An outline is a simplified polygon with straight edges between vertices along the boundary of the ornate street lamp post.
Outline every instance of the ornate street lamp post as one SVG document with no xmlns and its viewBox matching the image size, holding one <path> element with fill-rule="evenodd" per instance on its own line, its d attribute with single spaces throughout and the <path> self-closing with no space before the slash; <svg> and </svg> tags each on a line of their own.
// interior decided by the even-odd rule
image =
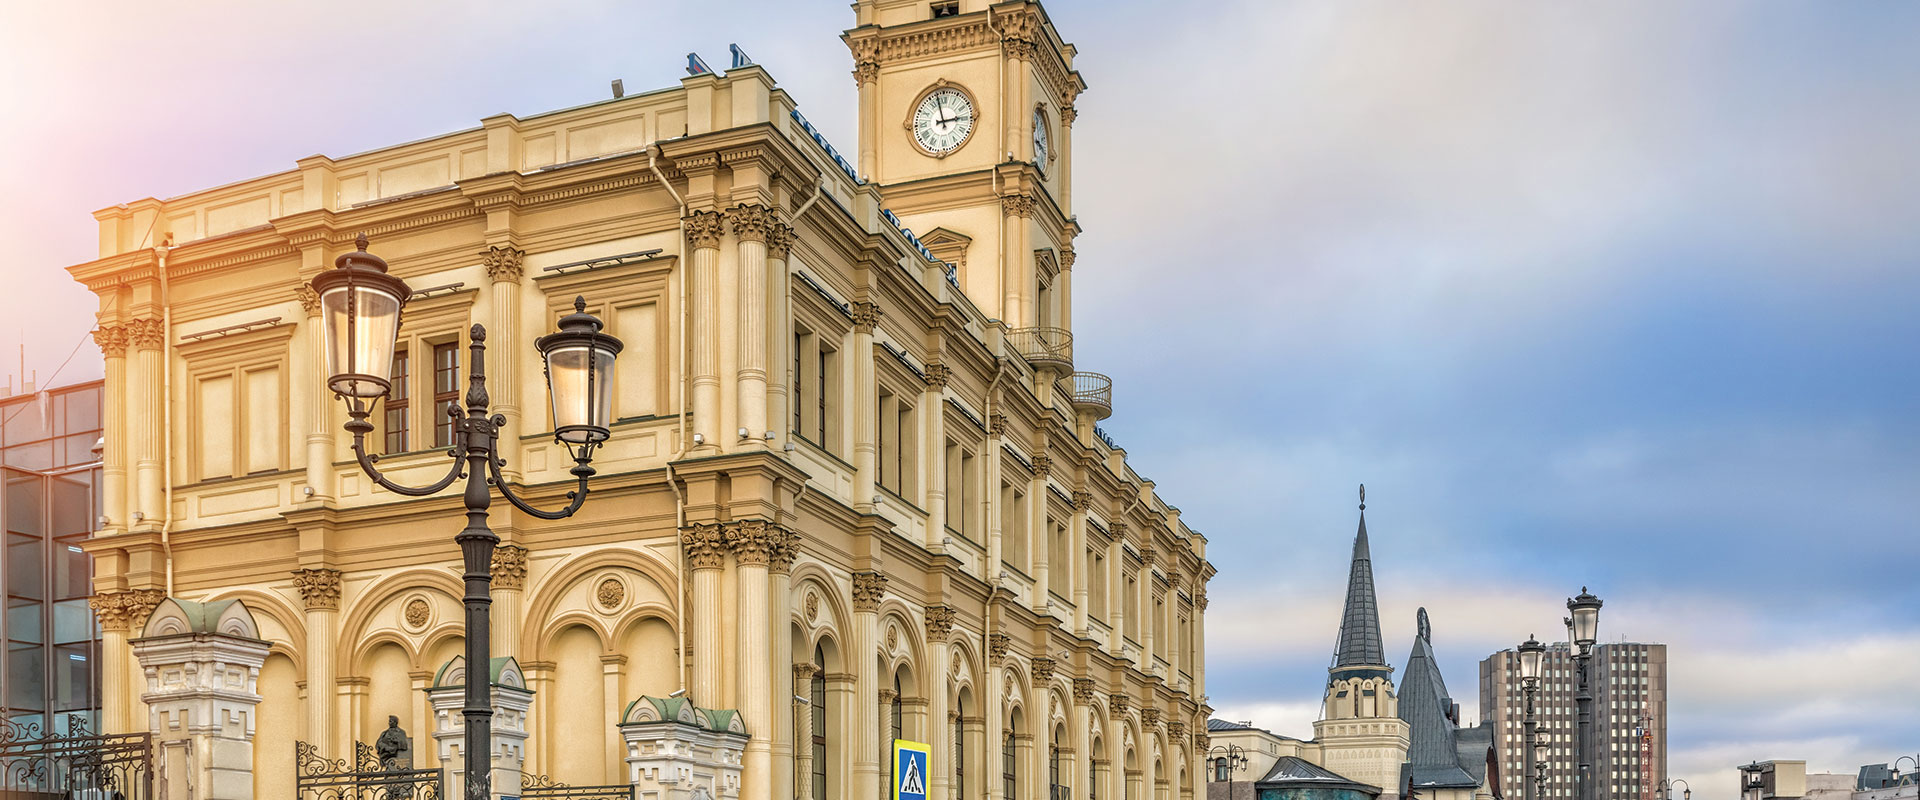
<svg viewBox="0 0 1920 800">
<path fill-rule="evenodd" d="M 1536 721 L 1535 696 L 1540 684 L 1543 658 L 1546 648 L 1530 634 L 1529 639 L 1517 647 L 1519 659 L 1522 688 L 1525 699 L 1524 736 L 1524 750 L 1527 768 L 1522 772 L 1524 800 L 1539 800 L 1544 789 L 1544 764 L 1536 757 Z"/>
<path fill-rule="evenodd" d="M 1683 800 L 1691 800 L 1691 793 L 1690 784 L 1683 779 L 1675 778 L 1668 778 L 1659 783 L 1662 790 L 1662 797 L 1666 800 L 1673 800 L 1671 792 L 1672 786 L 1677 783 L 1685 787 L 1683 791 Z"/>
<path fill-rule="evenodd" d="M 389 376 L 402 310 L 411 292 L 404 281 L 387 273 L 387 262 L 367 251 L 368 241 L 363 233 L 356 240 L 358 250 L 338 257 L 335 269 L 316 275 L 311 284 L 321 301 L 329 389 L 348 403 L 346 430 L 353 435 L 352 449 L 359 466 L 375 484 L 402 496 L 434 495 L 464 477 L 467 481 L 463 495 L 467 523 L 455 537 L 464 557 L 466 681 L 462 713 L 465 729 L 466 799 L 485 800 L 491 797 L 490 609 L 492 553 L 499 540 L 487 525 L 492 485 L 513 505 L 533 517 L 552 520 L 572 516 L 586 500 L 594 450 L 609 437 L 614 362 L 623 344 L 602 330 L 601 320 L 585 312 L 584 299 L 575 298 L 575 312 L 559 320 L 559 331 L 536 339 L 535 346 L 543 357 L 556 440 L 570 451 L 577 488 L 568 493 L 568 505 L 559 511 L 542 511 L 515 494 L 503 475 L 498 439 L 505 417 L 490 414 L 484 373 L 485 327 L 475 324 L 470 331 L 469 384 L 462 409 L 450 403 L 446 413 L 454 418 L 453 465 L 444 477 L 428 486 L 410 487 L 392 482 L 376 469 L 377 456 L 365 452 L 364 437 L 373 431 L 370 405 L 390 390 Z"/>
<path fill-rule="evenodd" d="M 1896 787 L 1909 781 L 1920 784 L 1920 755 L 1910 756 L 1902 755 L 1890 764 L 1890 777 Z M 1901 763 L 1909 763 L 1913 764 L 1912 771 L 1903 776 L 1900 770 Z"/>
<path fill-rule="evenodd" d="M 1593 773 L 1592 690 L 1590 676 L 1590 665 L 1593 647 L 1597 641 L 1598 619 L 1602 601 L 1583 588 L 1581 594 L 1566 601 L 1570 615 L 1567 619 L 1577 667 L 1577 692 L 1578 726 L 1576 738 L 1578 765 L 1578 800 L 1597 800 L 1597 786 Z"/>
<path fill-rule="evenodd" d="M 1208 752 L 1208 758 L 1215 770 L 1214 781 L 1219 782 L 1229 780 L 1230 771 L 1244 771 L 1249 762 L 1241 747 L 1231 744 L 1213 746 Z"/>
</svg>

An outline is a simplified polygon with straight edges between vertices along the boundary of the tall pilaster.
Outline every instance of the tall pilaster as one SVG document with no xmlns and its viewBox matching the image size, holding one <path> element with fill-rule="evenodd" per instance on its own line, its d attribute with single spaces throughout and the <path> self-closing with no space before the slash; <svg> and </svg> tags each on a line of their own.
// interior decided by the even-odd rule
<svg viewBox="0 0 1920 800">
<path fill-rule="evenodd" d="M 1140 670 L 1148 674 L 1154 674 L 1155 632 L 1160 616 L 1155 610 L 1154 601 L 1155 597 L 1153 569 L 1157 560 L 1157 550 L 1150 545 L 1141 549 L 1142 561 L 1139 584 L 1140 597 L 1139 602 L 1141 644 L 1142 648 Z M 1152 532 L 1150 528 L 1143 535 L 1151 538 Z"/>
<path fill-rule="evenodd" d="M 812 798 L 813 753 L 812 740 L 813 736 L 811 708 L 807 699 L 811 697 L 811 682 L 818 667 L 810 662 L 792 662 L 794 700 L 792 705 L 794 718 L 795 764 L 792 779 L 795 787 L 791 797 L 807 800 Z"/>
<path fill-rule="evenodd" d="M 1006 733 L 1005 727 L 1008 711 L 1005 703 L 1006 691 L 1006 665 L 1011 642 L 1010 637 L 1003 633 L 989 633 L 987 637 L 987 664 L 985 670 L 985 690 L 980 696 L 984 724 L 981 779 L 987 789 L 985 795 L 988 800 L 1019 800 L 1006 797 L 1000 775 L 1001 754 Z"/>
<path fill-rule="evenodd" d="M 1003 478 L 1002 458 L 998 455 L 1002 452 L 1007 425 L 1004 415 L 990 412 L 988 422 L 988 438 L 983 453 L 986 473 L 983 488 L 987 503 L 987 507 L 984 513 L 988 537 L 988 576 L 996 576 L 1005 558 L 1005 548 L 1001 486 Z M 997 740 L 989 740 L 989 746 L 997 746 Z M 989 402 L 997 402 L 997 398 L 989 398 Z M 987 712 L 990 721 L 993 714 Z"/>
<path fill-rule="evenodd" d="M 165 336 L 164 323 L 159 317 L 131 319 L 128 324 L 130 342 L 135 352 L 135 366 L 130 384 L 130 414 L 147 423 L 133 426 L 135 477 L 137 486 L 135 512 L 143 518 L 133 527 L 157 531 L 167 512 L 164 506 L 164 476 L 161 447 L 162 423 L 164 412 L 162 392 L 162 344 Z"/>
<path fill-rule="evenodd" d="M 793 227 L 776 222 L 769 226 L 767 239 L 768 305 L 767 344 L 770 362 L 765 430 L 775 432 L 783 443 L 792 433 L 791 387 L 799 377 L 791 374 L 793 358 L 788 286 L 790 280 L 788 258 L 794 235 Z"/>
<path fill-rule="evenodd" d="M 305 740 L 321 747 L 330 747 L 339 731 L 335 718 L 337 699 L 333 690 L 336 685 L 333 654 L 338 641 L 337 621 L 342 582 L 340 570 L 322 568 L 293 570 L 293 582 L 301 596 L 304 608 L 307 700 L 306 731 Z"/>
<path fill-rule="evenodd" d="M 104 446 L 102 454 L 101 495 L 102 513 L 106 521 L 98 535 L 110 535 L 126 530 L 129 526 L 127 422 L 127 364 L 126 353 L 129 342 L 129 331 L 126 325 L 103 324 L 92 334 L 104 357 L 104 396 L 101 411 Z"/>
<path fill-rule="evenodd" d="M 786 634 L 791 614 L 791 570 L 799 545 L 799 535 L 778 526 L 771 528 L 768 552 L 769 594 L 768 621 L 772 652 L 770 665 L 793 664 L 792 638 Z M 778 800 L 786 798 L 811 798 L 798 792 L 795 785 L 795 760 L 801 750 L 811 754 L 811 739 L 799 737 L 795 729 L 795 713 L 805 708 L 797 708 L 791 698 L 780 694 L 776 667 L 770 680 L 772 695 L 769 700 L 772 709 L 771 774 L 772 796 Z M 797 681 L 793 696 L 808 696 Z"/>
<path fill-rule="evenodd" d="M 722 641 L 723 629 L 720 598 L 722 571 L 725 561 L 727 543 L 718 523 L 700 523 L 683 530 L 682 539 L 689 567 L 692 572 L 693 592 L 691 615 L 693 670 L 692 692 L 696 702 L 705 697 L 720 698 L 724 691 L 726 666 Z"/>
<path fill-rule="evenodd" d="M 774 689 L 768 595 L 770 555 L 777 539 L 785 540 L 784 532 L 762 520 L 739 520 L 724 526 L 727 543 L 737 562 L 735 611 L 737 640 L 734 652 L 735 680 L 738 687 L 738 711 L 742 714 L 750 737 L 743 754 L 742 800 L 769 800 L 773 799 L 771 742 L 774 729 L 771 710 Z"/>
<path fill-rule="evenodd" d="M 331 394 L 319 369 L 291 369 L 289 419 L 302 426 L 305 462 L 303 466 L 306 488 L 312 493 L 304 500 L 331 503 L 336 497 L 333 457 L 335 441 L 329 414 Z M 302 282 L 295 291 L 304 312 L 298 329 L 299 339 L 294 346 L 309 365 L 324 364 L 326 344 L 319 296 L 308 283 Z"/>
<path fill-rule="evenodd" d="M 520 657 L 521 651 L 523 606 L 528 564 L 528 549 L 519 546 L 505 544 L 496 546 L 493 552 L 490 571 L 493 583 L 493 608 L 491 630 L 491 648 L 495 656 Z"/>
<path fill-rule="evenodd" d="M 692 285 L 690 292 L 692 369 L 691 394 L 693 417 L 693 432 L 704 440 L 701 448 L 718 448 L 721 442 L 719 424 L 721 403 L 718 264 L 720 243 L 723 233 L 723 222 L 720 213 L 697 210 L 684 220 L 687 235 L 694 248 L 690 274 Z"/>
<path fill-rule="evenodd" d="M 520 390 L 523 373 L 519 362 L 523 358 L 520 314 L 524 251 L 513 246 L 490 246 L 482 255 L 484 268 L 489 279 L 490 311 L 489 336 L 495 341 L 508 345 L 491 349 L 487 355 L 494 373 L 508 378 L 490 385 L 491 410 L 506 419 L 498 438 L 504 463 L 501 471 L 511 480 L 517 481 L 522 474 L 520 449 L 523 409 Z"/>
<path fill-rule="evenodd" d="M 1157 800 L 1167 800 L 1164 776 L 1160 775 L 1153 758 L 1148 757 L 1142 759 L 1140 763 L 1143 768 L 1143 784 L 1151 792 L 1149 796 Z M 1159 708 L 1149 705 L 1143 705 L 1140 711 L 1142 734 L 1149 742 L 1157 736 L 1161 713 Z M 1151 698 L 1147 698 L 1144 702 L 1151 702 Z"/>
<path fill-rule="evenodd" d="M 859 169 L 861 175 L 870 178 L 878 174 L 877 149 L 880 136 L 878 118 L 879 88 L 877 84 L 880 68 L 878 61 L 878 40 L 869 38 L 850 40 L 850 45 L 855 63 L 853 73 L 858 89 L 858 111 L 863 128 L 860 132 L 858 149 Z"/>
<path fill-rule="evenodd" d="M 927 487 L 927 506 L 929 523 L 926 529 L 926 545 L 938 552 L 942 551 L 949 516 L 948 507 L 948 473 L 946 455 L 945 415 L 942 402 L 944 390 L 951 377 L 951 369 L 938 361 L 927 364 L 925 372 L 925 391 L 922 396 L 920 408 L 927 410 L 920 415 L 926 424 L 925 454 L 922 460 L 925 478 L 922 484 Z"/>
<path fill-rule="evenodd" d="M 1070 523 L 1068 563 L 1073 566 L 1072 597 L 1074 606 L 1073 629 L 1076 635 L 1084 638 L 1088 636 L 1089 599 L 1091 575 L 1085 574 L 1090 567 L 1087 551 L 1087 524 L 1092 502 L 1092 493 L 1076 490 L 1072 496 L 1073 515 Z"/>
<path fill-rule="evenodd" d="M 1033 561 L 1034 596 L 1032 605 L 1037 610 L 1050 610 L 1053 585 L 1051 581 L 1052 567 L 1058 555 L 1052 552 L 1052 539 L 1048 514 L 1048 479 L 1052 470 L 1052 458 L 1043 452 L 1033 457 L 1033 475 L 1028 488 L 1028 519 L 1029 548 Z"/>
<path fill-rule="evenodd" d="M 1028 245 L 1029 237 L 1028 223 L 1037 205 L 1032 194 L 1012 193 L 1001 196 L 1003 223 L 1002 281 L 1003 297 L 1002 318 L 1010 328 L 1032 327 L 1037 323 L 1033 305 L 1029 300 L 1037 290 L 1032 253 Z"/>
<path fill-rule="evenodd" d="M 1123 520 L 1115 519 L 1109 522 L 1109 532 L 1111 539 L 1108 546 L 1107 559 L 1108 576 L 1107 585 L 1107 623 L 1111 632 L 1110 654 L 1117 655 L 1121 653 L 1124 640 L 1124 590 L 1123 545 L 1129 525 Z"/>
<path fill-rule="evenodd" d="M 879 677 L 876 673 L 874 661 L 878 648 L 878 610 L 888 579 L 880 572 L 868 570 L 853 573 L 854 625 L 849 661 L 854 680 L 853 719 L 876 724 L 856 724 L 853 740 L 854 797 L 879 797 L 880 787 L 880 732 L 877 725 L 879 710 Z"/>
<path fill-rule="evenodd" d="M 779 224 L 768 209 L 760 205 L 742 204 L 727 210 L 727 217 L 736 239 L 737 309 L 736 403 L 739 426 L 747 430 L 748 436 L 736 444 L 745 449 L 766 449 L 764 434 L 778 429 L 766 427 L 768 392 L 767 258 L 769 232 Z M 745 773 L 749 788 L 755 781 L 750 767 Z"/>
<path fill-rule="evenodd" d="M 1195 698 L 1206 696 L 1205 666 L 1205 614 L 1208 604 L 1208 596 L 1203 576 L 1194 594 L 1194 607 L 1192 655 L 1193 663 L 1191 668 L 1194 684 L 1191 692 Z"/>
<path fill-rule="evenodd" d="M 855 421 L 854 458 L 855 470 L 853 504 L 856 509 L 870 509 L 875 493 L 877 458 L 877 387 L 875 377 L 873 329 L 881 312 L 872 302 L 854 302 L 852 306 L 853 323 L 851 336 L 852 342 L 847 359 L 854 375 L 852 416 Z"/>
<path fill-rule="evenodd" d="M 1051 750 L 1055 745 L 1050 713 L 1051 702 L 1050 695 L 1051 683 L 1058 665 L 1055 659 L 1043 656 L 1033 658 L 1030 663 L 1032 686 L 1028 695 L 1033 701 L 1028 730 L 1032 744 L 1024 754 L 1028 760 L 1022 770 L 1033 776 L 1031 784 L 1034 796 L 1048 796 L 1051 777 L 1050 762 Z"/>
<path fill-rule="evenodd" d="M 953 727 L 949 721 L 948 686 L 951 680 L 950 645 L 956 615 L 952 606 L 932 605 L 925 608 L 925 624 L 929 654 L 927 724 L 926 742 L 934 756 L 932 765 L 938 765 L 949 759 L 956 750 L 952 735 Z M 950 798 L 950 768 L 930 768 L 930 798 Z"/>
<path fill-rule="evenodd" d="M 1072 721 L 1074 756 L 1070 785 L 1077 787 L 1094 787 L 1095 771 L 1092 761 L 1091 728 L 1095 684 L 1091 679 L 1077 678 L 1073 682 L 1073 707 L 1070 717 Z M 1087 795 L 1086 789 L 1079 789 L 1077 797 Z"/>
<path fill-rule="evenodd" d="M 128 699 L 132 693 L 130 661 L 131 650 L 128 644 L 130 631 L 129 612 L 124 603 L 125 592 L 103 592 L 90 597 L 89 604 L 100 626 L 102 639 L 101 660 L 101 732 L 109 734 L 134 732 L 130 727 Z"/>
</svg>

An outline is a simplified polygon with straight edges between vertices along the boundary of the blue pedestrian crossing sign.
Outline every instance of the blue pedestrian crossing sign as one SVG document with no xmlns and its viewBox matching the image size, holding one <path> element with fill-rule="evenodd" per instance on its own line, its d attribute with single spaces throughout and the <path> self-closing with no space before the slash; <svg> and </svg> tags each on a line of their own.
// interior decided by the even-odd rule
<svg viewBox="0 0 1920 800">
<path fill-rule="evenodd" d="M 894 778 L 892 800 L 926 800 L 928 793 L 927 785 L 930 756 L 930 745 L 901 739 L 895 739 L 893 744 Z"/>
</svg>

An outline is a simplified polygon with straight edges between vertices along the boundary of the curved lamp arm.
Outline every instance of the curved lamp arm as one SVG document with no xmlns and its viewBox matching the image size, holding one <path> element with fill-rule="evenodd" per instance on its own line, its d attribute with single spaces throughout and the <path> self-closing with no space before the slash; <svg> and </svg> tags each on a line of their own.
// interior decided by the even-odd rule
<svg viewBox="0 0 1920 800">
<path fill-rule="evenodd" d="M 510 483 L 506 480 L 501 471 L 504 460 L 492 457 L 489 461 L 490 482 L 499 488 L 503 496 L 515 507 L 523 512 L 540 519 L 555 520 L 571 517 L 582 506 L 588 494 L 588 480 L 595 472 L 584 457 L 576 459 L 576 466 L 570 471 L 578 480 L 577 489 L 566 494 L 570 504 L 558 511 L 544 511 L 533 506 L 527 501 L 515 494 Z"/>
<path fill-rule="evenodd" d="M 465 474 L 459 455 L 465 441 L 465 431 L 456 424 L 455 445 L 448 449 L 448 455 L 454 459 L 450 473 L 431 485 L 423 487 L 408 487 L 393 482 L 382 474 L 375 465 L 379 457 L 366 453 L 364 445 L 364 435 L 374 427 L 366 419 L 368 413 L 364 410 L 356 408 L 349 413 L 353 418 L 345 426 L 353 435 L 352 449 L 359 466 L 376 485 L 400 495 L 416 497 L 432 495 L 444 490 Z M 449 413 L 457 416 L 459 412 L 450 408 Z"/>
</svg>

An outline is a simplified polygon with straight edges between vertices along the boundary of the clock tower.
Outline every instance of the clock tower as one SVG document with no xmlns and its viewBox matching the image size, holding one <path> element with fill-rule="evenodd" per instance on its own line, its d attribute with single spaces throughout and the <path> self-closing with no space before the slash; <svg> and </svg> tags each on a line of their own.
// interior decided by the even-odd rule
<svg viewBox="0 0 1920 800">
<path fill-rule="evenodd" d="M 956 265 L 960 285 L 978 308 L 1046 348 L 1052 342 L 1063 348 L 1070 328 L 1072 240 L 1079 230 L 1070 210 L 1071 136 L 1075 98 L 1086 86 L 1072 66 L 1074 47 L 1062 40 L 1039 3 L 978 0 L 860 0 L 854 4 L 857 26 L 842 34 L 853 55 L 859 94 L 858 169 L 864 179 L 881 184 L 886 206 L 940 258 Z"/>
</svg>

